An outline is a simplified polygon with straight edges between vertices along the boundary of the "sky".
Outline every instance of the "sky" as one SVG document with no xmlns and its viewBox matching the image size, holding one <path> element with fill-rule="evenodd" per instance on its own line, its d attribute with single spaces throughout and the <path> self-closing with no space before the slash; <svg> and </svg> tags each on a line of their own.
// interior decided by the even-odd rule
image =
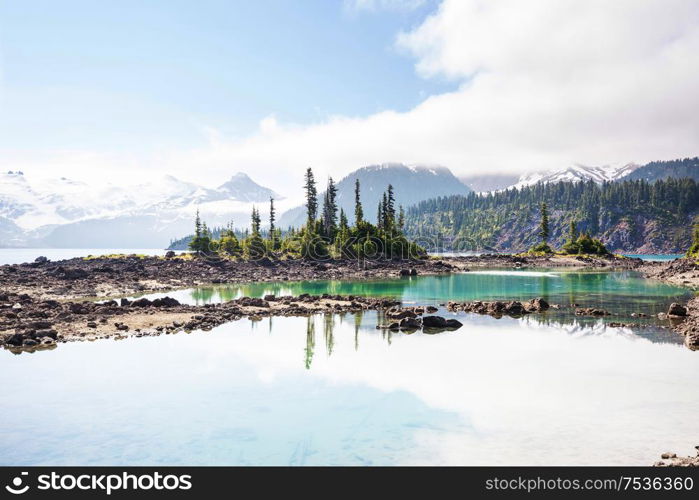
<svg viewBox="0 0 699 500">
<path fill-rule="evenodd" d="M 605 165 L 699 155 L 699 29 L 699 2 L 688 0 L 357 0 L 254 1 L 186 0 L 62 0 L 0 0 L 0 170 L 22 169 L 28 174 L 115 181 L 167 174 L 213 186 L 242 170 L 261 183 L 285 194 L 300 184 L 305 167 L 338 178 L 363 165 L 387 162 L 446 165 L 459 175 L 514 173 L 564 167 L 574 164 Z"/>
</svg>

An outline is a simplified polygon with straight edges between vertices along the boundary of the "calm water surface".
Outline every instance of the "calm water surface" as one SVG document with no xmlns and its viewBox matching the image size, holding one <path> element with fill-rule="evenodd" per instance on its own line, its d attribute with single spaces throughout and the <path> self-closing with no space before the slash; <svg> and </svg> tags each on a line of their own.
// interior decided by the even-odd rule
<svg viewBox="0 0 699 500">
<path fill-rule="evenodd" d="M 643 338 L 626 329 L 576 325 L 462 315 L 463 329 L 439 334 L 385 334 L 375 329 L 376 313 L 237 321 L 206 332 L 134 339 L 65 344 L 50 352 L 17 355 L 1 352 L 0 377 L 22 383 L 4 384 L 0 425 L 9 430 L 0 436 L 0 464 L 292 464 L 650 464 L 666 449 L 689 455 L 696 440 L 689 425 L 699 411 L 699 393 L 691 382 L 699 377 L 698 355 L 678 344 Z"/>
<path fill-rule="evenodd" d="M 377 313 L 243 320 L 226 324 L 209 332 L 62 344 L 53 350 L 16 355 L 0 350 L 0 376 L 5 382 L 0 417 L 0 445 L 0 465 L 313 464 L 387 465 L 401 464 L 651 464 L 666 450 L 692 455 L 697 441 L 690 424 L 699 412 L 699 393 L 690 381 L 699 379 L 699 353 L 686 349 L 678 336 L 650 322 L 641 329 L 612 328 L 600 320 L 575 318 L 563 310 L 518 319 L 459 314 L 463 328 L 435 335 L 388 333 L 376 329 Z M 441 303 L 451 299 L 528 299 L 542 295 L 554 303 L 602 306 L 615 313 L 664 311 L 670 302 L 690 297 L 687 290 L 642 278 L 631 272 L 600 273 L 551 270 L 486 270 L 457 275 L 366 281 L 318 281 L 201 288 L 170 293 L 185 302 L 202 303 L 226 300 L 242 295 L 334 293 L 399 297 L 406 302 Z"/>
<path fill-rule="evenodd" d="M 528 300 L 535 297 L 545 297 L 549 302 L 564 305 L 577 304 L 583 307 L 602 307 L 614 313 L 628 315 L 639 312 L 654 314 L 665 311 L 671 302 L 687 300 L 692 294 L 687 289 L 644 278 L 637 272 L 590 272 L 551 270 L 499 270 L 495 269 L 440 276 L 423 276 L 392 279 L 357 281 L 324 280 L 292 282 L 260 283 L 241 285 L 225 285 L 193 288 L 164 293 L 145 295 L 152 298 L 168 295 L 184 303 L 197 304 L 228 301 L 243 296 L 261 297 L 267 294 L 284 295 L 298 295 L 302 293 L 319 294 L 324 293 L 398 298 L 405 302 L 442 303 L 451 300 L 481 300 L 513 299 Z"/>
</svg>

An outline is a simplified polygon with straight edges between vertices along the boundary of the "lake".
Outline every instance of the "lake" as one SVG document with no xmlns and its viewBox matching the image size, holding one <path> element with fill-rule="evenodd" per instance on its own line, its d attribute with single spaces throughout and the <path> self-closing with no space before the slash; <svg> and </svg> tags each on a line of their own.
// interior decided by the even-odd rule
<svg viewBox="0 0 699 500">
<path fill-rule="evenodd" d="M 458 314 L 463 328 L 434 335 L 376 331 L 377 313 L 267 318 L 260 321 L 239 320 L 207 332 L 63 344 L 53 350 L 17 355 L 1 351 L 0 378 L 22 382 L 4 384 L 0 426 L 11 431 L 0 435 L 0 465 L 108 465 L 261 464 L 267 465 L 522 464 L 649 465 L 665 450 L 694 455 L 695 437 L 687 425 L 699 413 L 699 395 L 691 381 L 699 377 L 699 353 L 684 348 L 680 337 L 651 323 L 640 329 L 610 328 L 603 320 L 579 319 L 553 311 L 520 319 Z M 315 293 L 387 294 L 411 302 L 438 303 L 447 299 L 548 297 L 554 303 L 603 304 L 613 312 L 664 310 L 669 302 L 690 296 L 685 289 L 639 278 L 635 273 L 604 273 L 488 270 L 451 276 L 353 282 L 320 282 L 282 283 L 179 291 L 179 299 L 200 303 L 245 295 Z"/>
<path fill-rule="evenodd" d="M 574 271 L 555 269 L 491 269 L 437 276 L 424 276 L 356 281 L 326 280 L 206 286 L 169 292 L 140 295 L 151 299 L 167 296 L 173 297 L 183 303 L 199 305 L 232 300 L 242 296 L 262 297 L 267 294 L 296 296 L 302 293 L 318 295 L 322 293 L 396 298 L 406 303 L 437 304 L 453 300 L 529 300 L 536 297 L 542 297 L 552 303 L 563 305 L 577 304 L 581 307 L 602 307 L 614 313 L 630 316 L 633 312 L 651 315 L 666 311 L 670 302 L 685 301 L 693 295 L 689 290 L 662 282 L 643 278 L 640 273 L 629 271 L 616 272 Z"/>
</svg>

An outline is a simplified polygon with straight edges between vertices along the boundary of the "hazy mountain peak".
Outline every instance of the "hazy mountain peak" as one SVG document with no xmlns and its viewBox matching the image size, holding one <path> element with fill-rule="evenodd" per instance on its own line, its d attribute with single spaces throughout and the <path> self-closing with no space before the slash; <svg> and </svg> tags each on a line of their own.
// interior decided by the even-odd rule
<svg viewBox="0 0 699 500">
<path fill-rule="evenodd" d="M 244 172 L 238 172 L 232 175 L 230 179 L 218 187 L 217 191 L 239 201 L 258 202 L 262 202 L 269 201 L 270 198 L 281 199 L 284 198 L 272 190 L 258 184 L 254 181 Z"/>
</svg>

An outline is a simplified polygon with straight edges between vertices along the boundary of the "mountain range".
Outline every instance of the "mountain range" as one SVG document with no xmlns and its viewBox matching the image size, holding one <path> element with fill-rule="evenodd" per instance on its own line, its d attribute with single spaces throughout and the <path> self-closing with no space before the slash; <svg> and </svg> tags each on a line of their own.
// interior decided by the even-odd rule
<svg viewBox="0 0 699 500">
<path fill-rule="evenodd" d="M 171 238 L 190 232 L 195 211 L 199 209 L 206 220 L 213 225 L 226 223 L 233 218 L 241 225 L 247 223 L 253 203 L 267 203 L 270 197 L 280 200 L 280 196 L 272 190 L 259 185 L 243 173 L 238 173 L 216 188 L 209 188 L 183 181 L 169 175 L 152 182 L 128 186 L 105 185 L 99 187 L 63 177 L 55 179 L 32 179 L 20 172 L 0 173 L 0 247 L 37 246 L 62 247 L 130 247 L 137 248 L 164 247 Z"/>
<path fill-rule="evenodd" d="M 248 227 L 252 205 L 257 204 L 266 220 L 265 206 L 273 196 L 279 214 L 278 227 L 301 226 L 305 221 L 305 207 L 258 184 L 244 173 L 237 173 L 218 187 L 212 188 L 181 180 L 169 175 L 153 181 L 127 186 L 108 185 L 96 186 L 77 180 L 60 177 L 46 180 L 33 178 L 21 172 L 0 173 L 0 247 L 163 248 L 169 241 L 191 234 L 193 216 L 198 208 L 203 218 L 211 227 L 226 225 L 231 219 L 238 228 Z M 576 165 L 552 171 L 516 176 L 505 174 L 487 174 L 459 179 L 446 167 L 387 163 L 360 168 L 337 182 L 337 202 L 351 221 L 354 216 L 354 182 L 359 178 L 365 218 L 375 222 L 377 206 L 389 183 L 393 186 L 397 204 L 407 208 L 425 200 L 456 195 L 467 195 L 472 192 L 496 192 L 513 187 L 523 188 L 539 183 L 592 180 L 599 184 L 603 182 L 641 179 L 651 182 L 669 178 L 689 177 L 699 181 L 699 158 L 686 158 L 643 165 L 593 166 Z M 325 181 L 317 178 L 319 191 L 323 190 Z"/>
<path fill-rule="evenodd" d="M 606 182 L 614 182 L 628 180 L 644 180 L 648 182 L 652 182 L 669 178 L 692 178 L 699 181 L 699 158 L 695 157 L 665 161 L 656 161 L 643 165 L 632 163 L 620 165 L 588 166 L 579 164 L 559 169 L 524 174 L 518 177 L 510 174 L 491 174 L 464 176 L 459 179 L 476 192 L 491 192 L 514 188 L 519 189 L 539 183 L 553 183 L 561 181 L 578 182 L 591 180 L 599 184 Z"/>
</svg>

